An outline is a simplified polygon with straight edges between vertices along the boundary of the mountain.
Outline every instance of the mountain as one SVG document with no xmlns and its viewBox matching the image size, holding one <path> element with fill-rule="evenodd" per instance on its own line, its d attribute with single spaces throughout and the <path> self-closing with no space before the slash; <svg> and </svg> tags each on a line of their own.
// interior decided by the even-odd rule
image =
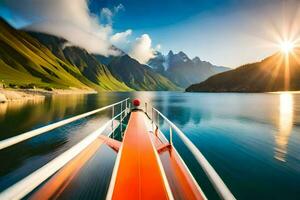
<svg viewBox="0 0 300 200">
<path fill-rule="evenodd" d="M 30 87 L 53 88 L 66 88 L 73 87 L 83 89 L 91 89 L 88 85 L 80 81 L 75 77 L 84 77 L 76 67 L 65 62 L 57 57 L 47 48 L 37 40 L 33 38 L 25 32 L 17 30 L 12 27 L 2 19 L 0 17 L 0 26 L 1 30 L 0 35 L 0 80 L 6 85 L 24 87 Z"/>
<path fill-rule="evenodd" d="M 229 68 L 215 66 L 208 62 L 200 60 L 199 56 L 191 59 L 182 51 L 176 54 L 173 53 L 173 51 L 169 51 L 168 55 L 165 56 L 159 52 L 156 52 L 156 56 L 148 61 L 148 65 L 152 67 L 155 71 L 167 77 L 173 82 L 178 85 L 182 87 L 186 87 L 192 84 L 202 81 L 215 74 L 229 70 Z"/>
<path fill-rule="evenodd" d="M 245 65 L 237 68 L 233 70 L 221 73 L 211 77 L 205 81 L 197 84 L 192 85 L 185 90 L 188 92 L 261 92 L 284 91 L 288 90 L 292 91 L 296 90 L 300 90 L 300 65 L 299 61 L 300 55 L 300 50 L 295 48 L 293 54 L 287 55 L 279 52 L 259 62 L 254 63 Z"/>
<path fill-rule="evenodd" d="M 25 88 L 33 88 L 35 87 L 48 89 L 55 88 L 76 88 L 88 90 L 107 91 L 153 90 L 182 90 L 175 81 L 174 84 L 168 77 L 164 67 L 161 72 L 155 70 L 147 65 L 143 65 L 114 46 L 110 47 L 120 51 L 120 55 L 107 57 L 92 54 L 81 48 L 71 45 L 67 40 L 52 35 L 22 30 L 17 30 L 12 27 L 2 19 L 0 19 L 0 26 L 1 30 L 0 37 L 0 80 L 7 86 Z M 170 58 L 170 63 L 177 59 L 174 54 L 174 58 Z M 179 71 L 177 79 L 181 79 Z M 186 73 L 181 73 L 183 77 Z"/>
<path fill-rule="evenodd" d="M 33 32 L 30 32 L 30 35 L 38 39 L 43 44 L 49 48 L 57 57 L 70 64 L 76 66 L 85 77 L 95 85 L 90 85 L 94 88 L 98 88 L 106 90 L 122 91 L 133 90 L 177 90 L 182 89 L 176 86 L 170 81 L 147 66 L 144 66 L 134 59 L 130 57 L 124 52 L 113 46 L 111 47 L 120 51 L 120 56 L 112 56 L 106 57 L 101 55 L 89 54 L 86 50 L 73 46 L 69 46 L 66 40 L 53 36 L 45 34 Z M 86 82 L 83 79 L 82 82 Z"/>
<path fill-rule="evenodd" d="M 108 69 L 106 65 L 99 62 L 99 61 L 95 55 L 90 54 L 85 50 L 81 48 L 73 46 L 68 45 L 68 41 L 64 39 L 54 36 L 42 33 L 32 32 L 28 32 L 31 36 L 37 39 L 44 45 L 48 47 L 57 57 L 70 64 L 77 67 L 77 68 L 82 74 L 85 78 L 78 77 L 81 81 L 94 88 L 100 91 L 105 90 L 122 91 L 133 90 L 126 85 L 127 84 L 122 83 L 115 78 Z M 104 59 L 106 57 L 98 55 Z"/>
<path fill-rule="evenodd" d="M 108 67 L 111 72 L 119 81 L 123 82 L 130 87 L 136 90 L 153 90 L 151 91 L 158 90 L 181 90 L 181 89 L 165 77 L 157 73 L 152 69 L 149 66 L 141 64 L 137 61 L 126 54 L 118 57 L 114 57 L 108 65 Z"/>
<path fill-rule="evenodd" d="M 149 60 L 147 64 L 152 67 L 155 71 L 161 74 L 164 74 L 166 70 L 166 65 L 165 67 L 166 61 L 166 60 L 165 56 L 161 53 L 157 51 L 155 57 Z"/>
</svg>

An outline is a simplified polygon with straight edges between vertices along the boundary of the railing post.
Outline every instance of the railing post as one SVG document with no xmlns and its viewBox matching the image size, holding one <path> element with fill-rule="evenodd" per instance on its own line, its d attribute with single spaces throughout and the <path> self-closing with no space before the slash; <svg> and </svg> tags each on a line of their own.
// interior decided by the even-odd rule
<svg viewBox="0 0 300 200">
<path fill-rule="evenodd" d="M 154 111 L 152 106 L 151 113 L 151 120 L 152 130 L 154 133 Z"/>
<path fill-rule="evenodd" d="M 114 120 L 112 120 L 112 121 L 111 128 L 112 126 L 113 139 L 114 137 Z M 112 119 L 114 118 L 114 105 L 112 108 Z"/>
<path fill-rule="evenodd" d="M 157 128 L 159 128 L 159 113 L 157 113 Z"/>
<path fill-rule="evenodd" d="M 127 116 L 128 112 L 128 99 L 126 99 L 125 102 L 126 108 L 126 112 L 125 112 Z"/>
<path fill-rule="evenodd" d="M 123 102 L 121 102 L 120 108 L 120 112 L 122 113 L 123 107 Z M 121 114 L 121 115 L 122 115 L 123 114 Z"/>
<path fill-rule="evenodd" d="M 129 112 L 131 108 L 131 103 L 129 101 Z"/>
<path fill-rule="evenodd" d="M 154 121 L 153 116 L 154 118 L 153 110 L 154 112 L 153 108 L 152 106 L 151 113 L 151 121 L 153 125 L 153 119 Z"/>
<path fill-rule="evenodd" d="M 156 126 L 155 135 L 158 136 L 159 124 L 159 113 L 156 112 L 157 123 Z"/>
<path fill-rule="evenodd" d="M 121 136 L 122 134 L 122 127 L 123 113 L 123 102 L 121 102 L 121 106 L 120 111 L 121 109 L 120 122 L 120 126 Z"/>
<path fill-rule="evenodd" d="M 172 127 L 170 125 L 169 129 L 170 137 L 170 145 L 173 146 L 172 132 Z"/>
<path fill-rule="evenodd" d="M 145 112 L 147 115 L 147 102 L 145 102 Z"/>
</svg>

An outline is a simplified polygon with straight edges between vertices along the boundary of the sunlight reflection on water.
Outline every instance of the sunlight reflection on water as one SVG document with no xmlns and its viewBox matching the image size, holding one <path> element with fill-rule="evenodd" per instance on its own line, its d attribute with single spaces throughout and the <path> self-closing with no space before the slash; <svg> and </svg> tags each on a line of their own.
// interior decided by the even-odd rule
<svg viewBox="0 0 300 200">
<path fill-rule="evenodd" d="M 275 153 L 274 158 L 275 158 L 281 161 L 286 162 L 285 157 L 287 153 L 287 149 L 290 135 L 292 130 L 293 124 L 293 95 L 288 93 L 283 93 L 281 94 L 280 95 L 279 109 L 278 124 L 278 131 L 276 135 L 275 136 L 275 142 L 276 144 L 275 149 Z"/>
<path fill-rule="evenodd" d="M 282 93 L 270 94 L 206 93 L 156 92 L 132 92 L 130 93 L 102 93 L 97 95 L 56 97 L 48 99 L 40 103 L 29 103 L 10 105 L 0 105 L 0 138 L 6 138 L 37 127 L 98 108 L 118 101 L 127 97 L 134 98 L 138 97 L 143 101 L 149 102 L 148 110 L 152 104 L 184 131 L 191 140 L 200 150 L 216 170 L 238 199 L 283 199 L 287 196 L 291 199 L 299 199 L 300 167 L 300 94 L 294 93 Z M 111 112 L 106 112 L 59 129 L 15 147 L 0 155 L 6 162 L 0 166 L 0 190 L 15 180 L 30 172 L 76 143 L 111 116 Z M 205 192 L 209 193 L 203 180 L 199 173 L 199 168 L 191 161 L 189 166 L 203 188 Z M 186 160 L 192 160 L 188 155 Z M 179 152 L 183 149 L 179 146 Z"/>
</svg>

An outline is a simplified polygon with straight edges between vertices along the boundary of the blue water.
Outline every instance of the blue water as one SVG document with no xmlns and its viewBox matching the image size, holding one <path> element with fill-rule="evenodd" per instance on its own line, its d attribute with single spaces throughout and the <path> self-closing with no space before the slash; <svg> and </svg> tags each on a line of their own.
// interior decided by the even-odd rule
<svg viewBox="0 0 300 200">
<path fill-rule="evenodd" d="M 91 110 L 117 101 L 126 97 L 138 97 L 145 101 L 149 102 L 148 109 L 151 103 L 182 129 L 191 140 L 200 150 L 222 178 L 237 199 L 299 199 L 300 173 L 300 94 L 247 94 L 225 93 L 221 94 L 207 93 L 140 92 L 132 93 L 106 93 L 95 95 L 88 95 L 53 97 L 40 102 L 29 102 L 5 104 L 0 104 L 0 138 L 4 139 L 58 120 Z M 41 166 L 75 144 L 110 117 L 110 112 L 104 112 L 53 131 L 30 141 L 24 142 L 10 149 L 0 152 L 1 163 L 0 168 L 0 190 L 2 190 Z M 202 188 L 210 199 L 217 198 L 202 171 L 190 154 L 174 134 L 175 145 L 190 168 Z M 98 157 L 93 159 L 96 164 L 90 164 L 86 173 L 93 171 L 93 165 L 97 166 Z M 101 171 L 105 171 L 113 165 L 112 161 Z M 167 129 L 161 120 L 161 125 L 167 136 Z M 98 156 L 101 157 L 106 154 L 99 155 L 106 150 L 101 150 Z M 115 157 L 112 152 L 110 157 Z M 105 184 L 109 183 L 109 177 Z"/>
</svg>

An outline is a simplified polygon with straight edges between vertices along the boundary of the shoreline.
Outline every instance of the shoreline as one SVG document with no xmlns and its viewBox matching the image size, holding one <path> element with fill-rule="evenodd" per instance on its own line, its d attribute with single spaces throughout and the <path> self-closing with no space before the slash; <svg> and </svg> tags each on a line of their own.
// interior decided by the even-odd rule
<svg viewBox="0 0 300 200">
<path fill-rule="evenodd" d="M 64 95 L 85 94 L 96 94 L 97 92 L 98 91 L 90 90 L 84 90 L 75 88 L 65 89 L 55 89 L 51 91 L 49 91 L 42 89 L 10 89 L 12 88 L 6 89 L 0 88 L 0 103 L 3 103 L 15 101 L 25 101 L 30 100 L 43 99 L 46 97 L 56 95 Z"/>
</svg>

